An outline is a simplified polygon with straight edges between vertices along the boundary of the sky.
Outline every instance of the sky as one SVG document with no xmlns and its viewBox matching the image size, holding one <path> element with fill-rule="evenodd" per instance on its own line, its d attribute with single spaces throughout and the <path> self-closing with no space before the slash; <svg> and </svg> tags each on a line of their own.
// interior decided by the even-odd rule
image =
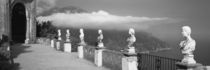
<svg viewBox="0 0 210 70">
<path fill-rule="evenodd" d="M 114 23 L 109 23 L 107 27 L 112 26 L 124 25 L 125 26 L 133 25 L 134 22 L 136 24 L 135 25 L 129 27 L 134 27 L 134 29 L 139 30 L 143 29 L 144 31 L 148 32 L 161 39 L 165 41 L 173 41 L 175 42 L 171 42 L 176 45 L 177 44 L 183 39 L 181 33 L 181 27 L 187 25 L 191 27 L 192 29 L 192 36 L 197 42 L 197 47 L 200 47 L 196 50 L 203 50 L 198 52 L 202 54 L 196 55 L 199 57 L 198 60 L 206 64 L 210 64 L 205 61 L 210 59 L 210 57 L 205 57 L 208 55 L 203 55 L 203 54 L 208 53 L 210 53 L 208 49 L 210 49 L 209 45 L 210 45 L 210 13 L 210 0 L 38 0 L 41 1 L 46 1 L 42 3 L 48 6 L 42 6 L 41 10 L 46 10 L 53 7 L 57 7 L 74 6 L 79 7 L 86 10 L 91 13 L 75 14 L 70 14 L 72 15 L 67 14 L 68 20 L 78 19 L 82 17 L 84 20 L 93 23 L 97 21 L 98 20 L 88 20 L 88 18 L 93 17 L 97 17 L 103 19 L 104 22 L 106 20 L 105 19 L 110 22 L 110 21 L 114 21 Z M 66 14 L 64 13 L 59 13 L 51 15 L 56 16 L 65 17 L 58 14 Z M 119 24 L 123 22 L 115 22 L 118 21 L 119 20 L 125 21 L 128 23 L 123 24 Z M 103 17 L 113 18 L 117 20 L 112 20 Z M 93 25 L 94 28 L 98 25 L 96 24 L 91 24 L 89 25 Z M 154 20 L 154 18 L 156 18 L 159 20 Z M 47 3 L 49 2 L 47 1 L 53 1 L 51 2 Z M 101 20 L 100 23 L 102 24 Z M 47 2 L 46 4 L 44 3 Z M 58 18 L 53 18 L 56 19 Z"/>
<path fill-rule="evenodd" d="M 185 25 L 191 26 L 192 30 L 192 35 L 199 38 L 206 39 L 210 39 L 208 36 L 210 36 L 210 30 L 209 32 L 210 23 L 209 18 L 210 20 L 210 10 L 209 3 L 210 5 L 210 0 L 37 0 L 40 2 L 38 6 L 39 6 L 43 7 L 41 9 L 38 7 L 41 11 L 50 9 L 51 8 L 56 7 L 75 6 L 86 10 L 89 12 L 93 12 L 91 13 L 86 13 L 87 15 L 91 15 L 88 17 L 83 14 L 82 18 L 97 17 L 98 19 L 98 16 L 102 19 L 104 19 L 109 20 L 105 18 L 104 17 L 104 16 L 109 18 L 118 17 L 122 19 L 127 19 L 127 17 L 131 17 L 131 20 L 122 20 L 125 21 L 133 21 L 129 23 L 126 23 L 124 26 L 135 23 L 139 23 L 138 26 L 140 27 L 134 27 L 135 25 L 133 27 L 136 29 L 140 29 L 144 28 L 144 30 L 151 33 L 159 38 L 168 39 L 174 38 L 181 37 L 181 27 Z M 152 23 L 151 25 L 151 22 L 134 22 L 133 20 L 137 21 L 136 20 L 136 18 L 140 20 L 142 20 L 143 16 L 149 19 L 158 18 L 169 18 L 165 20 L 169 22 L 159 22 L 161 21 L 153 22 L 151 19 Z M 82 16 L 73 15 L 77 18 Z M 101 15 L 101 11 L 105 12 L 105 16 L 103 12 Z M 93 13 L 99 14 L 99 15 L 93 15 Z M 115 26 L 119 24 L 113 24 Z M 112 24 L 108 24 L 106 25 L 110 25 Z"/>
<path fill-rule="evenodd" d="M 178 22 L 174 22 L 169 24 L 160 24 L 153 26 L 152 26 L 146 30 L 146 31 L 150 32 L 156 36 L 160 37 L 161 38 L 169 38 L 178 36 L 180 31 L 181 27 L 185 25 L 189 25 L 192 29 L 192 34 L 194 34 L 196 36 L 205 37 L 210 36 L 210 31 L 208 31 L 210 26 L 210 20 L 209 22 L 210 16 L 210 6 L 209 8 L 210 1 L 208 0 L 60 0 L 58 1 L 54 0 L 56 5 L 55 6 L 61 7 L 70 6 L 74 6 L 79 7 L 86 10 L 90 12 L 98 11 L 102 10 L 110 13 L 111 14 L 117 15 L 120 16 L 127 16 L 142 17 L 161 18 L 167 17 L 173 19 L 174 19 Z"/>
</svg>

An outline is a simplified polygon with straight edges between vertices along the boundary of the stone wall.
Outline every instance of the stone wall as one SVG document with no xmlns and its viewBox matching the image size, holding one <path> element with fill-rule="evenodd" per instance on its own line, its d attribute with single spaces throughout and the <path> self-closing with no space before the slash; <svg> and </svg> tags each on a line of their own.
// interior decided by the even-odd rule
<svg viewBox="0 0 210 70">
<path fill-rule="evenodd" d="M 0 0 L 0 35 L 2 35 L 4 31 L 3 32 L 4 28 L 4 23 L 3 25 L 4 21 L 3 19 L 4 19 L 3 13 L 4 15 L 4 8 L 5 0 Z"/>
<path fill-rule="evenodd" d="M 0 0 L 0 36 L 2 33 L 2 0 Z"/>
<path fill-rule="evenodd" d="M 2 34 L 4 34 L 10 37 L 11 37 L 11 29 L 10 31 L 11 19 L 12 15 L 10 14 L 12 11 L 13 6 L 17 3 L 23 3 L 25 5 L 27 14 L 26 13 L 27 21 L 27 33 L 26 35 L 28 39 L 29 37 L 29 42 L 33 43 L 34 42 L 36 41 L 36 25 L 35 21 L 36 15 L 36 0 L 0 0 L 0 38 Z"/>
<path fill-rule="evenodd" d="M 0 29 L 0 35 L 5 34 L 5 35 L 9 35 L 9 11 L 8 13 L 9 9 L 9 0 L 0 0 L 0 26 L 1 24 Z"/>
</svg>

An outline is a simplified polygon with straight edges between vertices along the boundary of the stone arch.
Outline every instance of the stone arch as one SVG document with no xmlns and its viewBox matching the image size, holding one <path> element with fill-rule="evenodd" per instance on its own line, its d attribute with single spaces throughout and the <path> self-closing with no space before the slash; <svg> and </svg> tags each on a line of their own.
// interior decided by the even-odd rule
<svg viewBox="0 0 210 70">
<path fill-rule="evenodd" d="M 23 38 L 20 39 L 24 39 L 25 39 L 25 43 L 35 43 L 36 41 L 36 25 L 35 21 L 36 15 L 36 0 L 0 0 L 0 30 L 0 39 L 2 35 L 5 35 L 10 38 L 8 39 L 11 40 L 15 38 L 11 38 L 15 36 L 14 32 L 16 29 L 20 29 L 18 28 L 13 28 L 17 25 L 13 25 L 15 24 L 16 21 L 20 23 L 16 23 L 17 24 L 22 23 L 26 23 L 21 26 L 22 27 L 27 27 L 24 29 L 22 29 L 19 31 L 23 30 L 23 33 L 22 31 Z M 13 11 L 18 11 L 17 9 L 20 8 L 20 11 L 19 12 L 23 14 L 23 16 L 20 16 L 22 15 L 15 12 Z M 17 16 L 19 15 L 20 17 L 20 18 L 16 17 L 16 19 L 14 19 L 15 17 L 13 16 Z M 24 21 L 15 20 L 18 19 L 19 19 Z M 25 32 L 25 35 L 23 35 L 24 34 Z M 20 27 L 19 25 L 18 27 Z M 20 40 L 22 41 L 24 40 Z M 21 18 L 22 17 L 22 20 Z"/>
<path fill-rule="evenodd" d="M 24 4 L 22 3 L 18 3 L 14 4 L 14 5 L 11 11 L 12 12 L 11 15 L 11 37 L 12 41 L 17 42 L 19 42 L 24 43 L 26 38 L 26 33 L 27 25 L 26 12 L 26 8 Z"/>
<path fill-rule="evenodd" d="M 13 27 L 18 26 L 19 23 L 20 24 L 19 27 L 22 27 L 19 32 L 21 34 L 20 37 L 20 41 L 17 42 L 34 43 L 35 43 L 36 39 L 36 25 L 35 21 L 36 15 L 36 0 L 12 0 L 14 1 L 10 1 L 10 21 L 11 19 L 10 26 L 10 36 L 11 40 L 15 39 L 13 38 L 14 36 L 12 35 L 16 34 L 14 32 L 15 28 Z M 14 11 L 18 4 L 19 8 L 20 7 L 24 8 L 24 10 L 22 9 L 23 16 L 22 17 L 22 21 L 19 21 L 21 22 L 16 24 L 18 25 L 15 24 L 13 24 L 17 22 L 13 22 L 14 20 Z M 21 25 L 20 23 L 22 23 L 24 24 Z"/>
</svg>

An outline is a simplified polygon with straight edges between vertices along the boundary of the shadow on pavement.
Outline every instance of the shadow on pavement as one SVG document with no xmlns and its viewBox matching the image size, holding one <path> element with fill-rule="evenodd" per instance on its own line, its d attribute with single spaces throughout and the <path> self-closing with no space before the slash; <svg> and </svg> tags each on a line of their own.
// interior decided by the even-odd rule
<svg viewBox="0 0 210 70">
<path fill-rule="evenodd" d="M 19 64 L 20 65 L 19 63 L 12 63 L 5 61 L 6 62 L 2 62 L 0 63 L 1 67 L 0 65 L 0 70 L 20 70 Z"/>
<path fill-rule="evenodd" d="M 12 55 L 11 56 L 13 59 L 19 57 L 17 56 L 21 54 L 24 53 L 33 52 L 31 51 L 25 50 L 31 46 L 27 46 L 19 43 L 20 44 L 15 44 L 11 46 L 11 53 Z"/>
<path fill-rule="evenodd" d="M 22 44 L 18 43 L 20 44 L 15 44 L 11 45 L 10 49 L 11 51 L 11 57 L 10 55 L 11 59 L 7 60 L 0 61 L 0 70 L 20 70 L 20 66 L 19 68 L 20 63 L 15 63 L 13 60 L 13 59 L 18 57 L 20 54 L 24 53 L 33 52 L 31 51 L 30 51 L 25 50 L 31 46 L 26 46 Z"/>
</svg>

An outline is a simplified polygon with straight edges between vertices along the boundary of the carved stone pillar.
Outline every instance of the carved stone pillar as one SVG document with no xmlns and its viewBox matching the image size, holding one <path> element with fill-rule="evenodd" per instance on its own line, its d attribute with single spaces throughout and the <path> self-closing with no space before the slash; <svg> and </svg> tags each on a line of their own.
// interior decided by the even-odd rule
<svg viewBox="0 0 210 70">
<path fill-rule="evenodd" d="M 64 52 L 66 52 L 71 53 L 72 45 L 71 46 L 70 33 L 68 28 L 66 31 L 66 42 L 64 44 Z"/>
<path fill-rule="evenodd" d="M 84 56 L 84 46 L 86 46 L 86 44 L 84 40 L 84 33 L 83 29 L 80 29 L 80 37 L 79 35 L 80 39 L 80 42 L 78 48 L 78 56 L 79 58 L 83 58 Z"/>
<path fill-rule="evenodd" d="M 135 51 L 135 47 L 132 45 L 135 43 L 136 39 L 134 33 L 135 35 L 135 32 L 133 28 L 130 28 L 129 31 L 130 37 L 127 39 L 128 43 L 128 48 L 126 52 L 124 52 L 124 57 L 122 59 L 122 70 L 138 70 L 137 67 L 137 55 Z"/>
<path fill-rule="evenodd" d="M 104 49 L 105 51 L 105 49 L 104 45 L 102 41 L 103 39 L 103 35 L 102 30 L 98 30 L 98 35 L 99 33 L 98 40 L 98 46 L 96 48 L 94 56 L 95 54 L 95 60 L 94 58 L 95 64 L 99 67 L 101 67 L 103 63 L 102 62 L 102 57 L 103 59 L 102 54 Z"/>
</svg>

